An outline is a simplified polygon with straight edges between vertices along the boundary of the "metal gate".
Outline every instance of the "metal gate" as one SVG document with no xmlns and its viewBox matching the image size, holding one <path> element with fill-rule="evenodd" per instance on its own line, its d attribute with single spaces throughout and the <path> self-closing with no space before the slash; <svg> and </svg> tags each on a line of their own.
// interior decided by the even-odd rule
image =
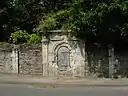
<svg viewBox="0 0 128 96">
<path fill-rule="evenodd" d="M 68 67 L 70 64 L 70 52 L 68 48 L 66 47 L 61 47 L 58 49 L 57 56 L 57 63 L 60 71 L 66 71 Z"/>
</svg>

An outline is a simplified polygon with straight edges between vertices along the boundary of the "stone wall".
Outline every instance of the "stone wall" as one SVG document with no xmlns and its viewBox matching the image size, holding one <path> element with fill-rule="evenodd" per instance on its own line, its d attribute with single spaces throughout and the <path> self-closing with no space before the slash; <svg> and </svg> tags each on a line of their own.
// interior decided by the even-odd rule
<svg viewBox="0 0 128 96">
<path fill-rule="evenodd" d="M 41 74 L 44 76 L 79 76 L 83 77 L 85 76 L 104 77 L 106 78 L 111 77 L 122 77 L 120 78 L 128 77 L 128 46 L 125 45 L 115 46 L 99 44 L 95 43 L 96 44 L 86 44 L 86 47 L 84 42 L 76 37 L 72 37 L 68 38 L 66 34 L 62 34 L 62 31 L 55 31 L 51 32 L 49 40 L 43 37 L 42 40 L 42 44 L 34 45 L 19 45 L 15 46 L 10 44 L 0 44 L 0 73 L 11 73 L 32 74 Z"/>
<path fill-rule="evenodd" d="M 102 77 L 109 77 L 109 60 L 108 56 L 109 58 L 108 53 L 108 47 L 103 45 L 97 44 L 93 44 L 85 46 L 88 48 L 86 48 L 87 50 L 86 49 L 87 54 L 88 68 L 88 74 L 89 76 Z"/>
<path fill-rule="evenodd" d="M 30 74 L 42 74 L 43 70 L 42 72 L 43 65 L 42 67 L 42 53 L 41 49 L 42 51 L 41 45 L 40 43 L 40 45 L 26 46 L 28 45 L 20 46 L 19 51 L 19 73 Z"/>
<path fill-rule="evenodd" d="M 20 45 L 16 46 L 11 44 L 4 44 L 0 45 L 0 73 L 14 73 L 29 74 L 42 74 L 43 70 L 42 72 L 43 67 L 42 64 L 42 51 L 41 44 L 37 45 Z"/>
<path fill-rule="evenodd" d="M 117 70 L 117 74 L 115 74 L 119 77 L 124 78 L 122 77 L 127 77 L 128 79 L 128 46 L 124 45 L 126 46 L 122 45 L 115 48 L 115 69 Z"/>
<path fill-rule="evenodd" d="M 127 45 L 113 46 L 108 46 L 100 44 L 90 44 L 92 45 L 87 45 L 86 48 L 88 67 L 88 76 L 103 77 L 108 78 L 112 77 L 113 79 L 113 77 L 120 78 L 128 78 L 128 47 Z"/>
<path fill-rule="evenodd" d="M 6 45 L 0 45 L 0 72 L 3 73 L 10 73 L 12 70 L 12 46 L 8 44 L 4 44 Z"/>
</svg>

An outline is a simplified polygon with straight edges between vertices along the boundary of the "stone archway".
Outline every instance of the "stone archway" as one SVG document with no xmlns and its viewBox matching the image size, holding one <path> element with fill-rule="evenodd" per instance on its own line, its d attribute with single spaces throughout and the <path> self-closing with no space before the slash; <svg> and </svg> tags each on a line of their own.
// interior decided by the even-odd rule
<svg viewBox="0 0 128 96">
<path fill-rule="evenodd" d="M 62 46 L 58 48 L 57 53 L 57 63 L 59 71 L 66 71 L 67 69 L 70 65 L 70 51 L 66 46 Z"/>
<path fill-rule="evenodd" d="M 85 65 L 84 50 L 83 46 L 78 46 L 80 45 L 84 45 L 84 43 L 80 41 L 80 40 L 76 38 L 72 38 L 71 40 L 68 40 L 67 36 L 63 34 L 61 33 L 63 32 L 54 31 L 56 32 L 50 32 L 50 39 L 49 43 L 44 43 L 43 41 L 45 41 L 45 37 L 44 40 L 42 37 L 42 54 L 43 74 L 45 76 L 59 76 L 64 74 L 64 76 L 84 76 L 85 71 L 84 67 Z M 72 42 L 76 42 L 74 43 L 75 45 L 73 46 L 71 45 L 73 45 Z M 81 52 L 82 50 L 83 54 Z"/>
</svg>

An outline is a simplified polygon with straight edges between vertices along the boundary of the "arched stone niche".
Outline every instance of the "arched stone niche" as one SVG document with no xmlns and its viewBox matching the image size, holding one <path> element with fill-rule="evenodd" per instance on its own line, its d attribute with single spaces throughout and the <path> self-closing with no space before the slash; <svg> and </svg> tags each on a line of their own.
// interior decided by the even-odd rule
<svg viewBox="0 0 128 96">
<path fill-rule="evenodd" d="M 42 50 L 43 68 L 43 72 L 44 76 L 57 76 L 61 75 L 66 76 L 64 75 L 73 76 L 84 76 L 85 70 L 85 47 L 84 42 L 80 41 L 82 40 L 77 39 L 74 37 L 69 40 L 66 35 L 64 35 L 62 30 L 53 30 L 55 31 L 51 31 L 50 34 L 49 43 L 43 42 L 42 43 Z M 42 41 L 47 41 L 46 38 L 42 39 Z"/>
</svg>

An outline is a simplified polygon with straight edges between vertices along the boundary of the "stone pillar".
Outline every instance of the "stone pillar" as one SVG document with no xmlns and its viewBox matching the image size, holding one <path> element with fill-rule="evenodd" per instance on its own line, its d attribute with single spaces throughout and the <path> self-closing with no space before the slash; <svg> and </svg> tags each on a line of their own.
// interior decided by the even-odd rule
<svg viewBox="0 0 128 96">
<path fill-rule="evenodd" d="M 43 66 L 43 76 L 48 76 L 48 40 L 46 38 L 42 38 L 42 58 L 43 62 L 42 60 Z"/>
<path fill-rule="evenodd" d="M 12 73 L 19 73 L 19 52 L 17 47 L 15 45 L 12 51 Z"/>
<path fill-rule="evenodd" d="M 87 45 L 85 41 L 85 50 L 84 48 L 85 52 L 85 76 L 88 76 L 89 74 L 88 61 L 88 52 L 86 46 Z"/>
<path fill-rule="evenodd" d="M 73 74 L 73 76 L 77 76 L 84 77 L 85 75 L 85 66 L 86 68 L 85 61 L 85 43 L 84 45 L 83 41 L 75 41 L 77 46 L 76 45 L 75 52 L 73 54 L 73 61 L 76 63 L 72 64 L 75 70 Z M 73 50 L 73 49 L 72 48 L 72 50 Z"/>
<path fill-rule="evenodd" d="M 88 59 L 87 55 L 88 57 L 87 52 L 85 52 L 85 76 L 86 76 L 90 75 L 88 74 L 89 72 L 88 63 Z"/>
<path fill-rule="evenodd" d="M 112 78 L 113 78 L 114 74 L 114 62 L 115 64 L 114 60 L 115 62 L 114 55 L 114 47 L 111 45 L 108 46 L 108 50 L 109 62 L 109 77 Z"/>
</svg>

